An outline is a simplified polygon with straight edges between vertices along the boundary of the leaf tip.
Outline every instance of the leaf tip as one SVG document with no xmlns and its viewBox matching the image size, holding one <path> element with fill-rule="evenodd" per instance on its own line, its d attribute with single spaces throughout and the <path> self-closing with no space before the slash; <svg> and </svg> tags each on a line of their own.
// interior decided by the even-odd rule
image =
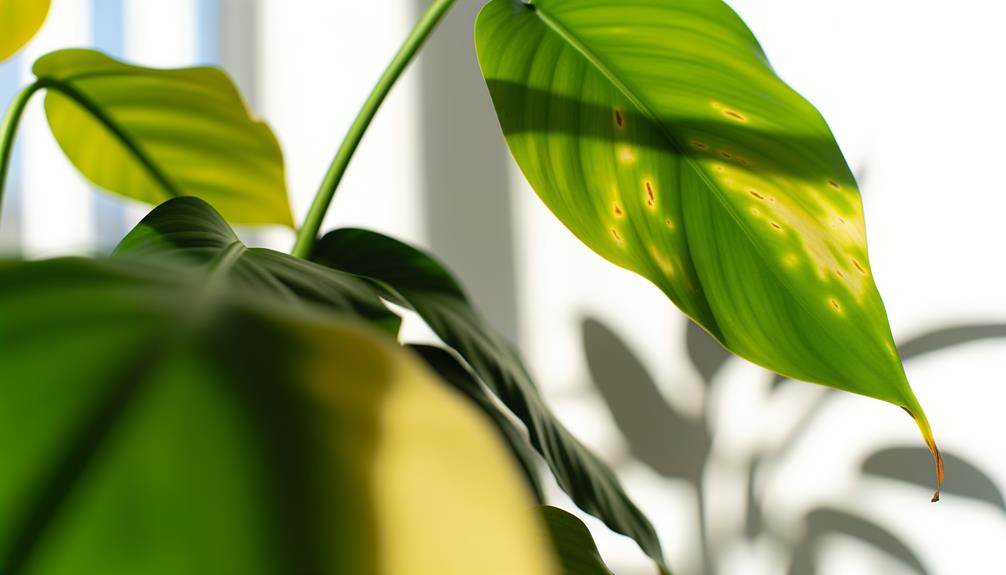
<svg viewBox="0 0 1006 575">
<path fill-rule="evenodd" d="M 908 408 L 904 408 L 915 421 L 921 432 L 924 440 L 929 450 L 933 457 L 936 475 L 937 485 L 931 500 L 934 503 L 940 501 L 940 490 L 945 478 L 943 458 L 935 441 L 930 425 L 920 407 L 917 414 Z"/>
</svg>

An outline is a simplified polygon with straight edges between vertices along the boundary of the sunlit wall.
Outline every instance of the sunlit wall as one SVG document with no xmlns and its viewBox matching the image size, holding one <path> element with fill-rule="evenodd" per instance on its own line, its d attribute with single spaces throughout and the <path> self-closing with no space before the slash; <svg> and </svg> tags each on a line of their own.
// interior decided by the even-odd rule
<svg viewBox="0 0 1006 575">
<path fill-rule="evenodd" d="M 1006 425 L 999 413 L 1006 394 L 1006 179 L 1003 174 L 1006 86 L 1001 60 L 1006 51 L 1006 4 L 981 0 L 937 4 L 891 0 L 731 0 L 759 38 L 779 74 L 823 111 L 856 175 L 863 192 L 873 268 L 913 385 L 948 456 L 944 501 L 928 503 L 932 472 L 913 423 L 901 411 L 886 404 L 801 383 L 779 381 L 760 368 L 723 354 L 649 283 L 600 259 L 577 241 L 544 208 L 510 160 L 477 68 L 471 34 L 478 1 L 461 1 L 385 104 L 355 157 L 326 224 L 367 226 L 430 247 L 455 269 L 492 322 L 520 345 L 554 408 L 574 431 L 617 469 L 635 499 L 656 523 L 676 574 L 1002 573 L 1006 564 L 1006 460 L 1000 446 Z M 272 124 L 284 148 L 294 213 L 302 215 L 357 107 L 426 2 L 422 0 L 262 0 L 56 0 L 41 34 L 21 54 L 0 66 L 0 103 L 29 81 L 32 60 L 57 47 L 91 46 L 146 66 L 222 65 L 232 74 L 257 112 Z M 50 137 L 37 99 L 25 119 L 0 227 L 0 248 L 32 257 L 106 251 L 146 209 L 95 191 L 75 173 Z M 621 575 L 652 572 L 632 543 L 586 518 L 612 568 Z M 269 229 L 246 232 L 250 242 L 286 249 L 293 240 L 288 231 Z M 406 336 L 428 338 L 422 326 L 411 323 Z M 557 488 L 554 501 L 568 505 Z"/>
</svg>

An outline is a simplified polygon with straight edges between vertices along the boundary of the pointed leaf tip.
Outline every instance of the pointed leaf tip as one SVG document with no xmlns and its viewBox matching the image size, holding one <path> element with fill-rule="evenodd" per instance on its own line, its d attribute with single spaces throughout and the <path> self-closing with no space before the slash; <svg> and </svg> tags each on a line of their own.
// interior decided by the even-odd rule
<svg viewBox="0 0 1006 575">
<path fill-rule="evenodd" d="M 918 407 L 918 414 L 906 407 L 902 407 L 915 421 L 919 428 L 928 449 L 933 456 L 937 482 L 937 486 L 930 502 L 938 502 L 940 499 L 940 490 L 944 481 L 944 464 L 942 456 L 937 445 L 931 428 L 923 411 Z"/>
</svg>

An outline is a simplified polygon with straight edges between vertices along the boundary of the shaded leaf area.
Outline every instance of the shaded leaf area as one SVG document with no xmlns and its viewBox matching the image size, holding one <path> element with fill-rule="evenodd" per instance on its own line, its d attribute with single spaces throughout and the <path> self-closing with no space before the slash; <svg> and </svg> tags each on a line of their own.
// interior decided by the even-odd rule
<svg viewBox="0 0 1006 575">
<path fill-rule="evenodd" d="M 551 506 L 539 506 L 537 509 L 542 517 L 557 555 L 564 575 L 613 575 L 604 562 L 589 531 L 582 521 L 564 510 Z"/>
<path fill-rule="evenodd" d="M 883 527 L 868 520 L 843 511 L 825 508 L 819 508 L 810 512 L 806 519 L 806 531 L 802 541 L 797 547 L 788 571 L 788 575 L 813 575 L 817 573 L 814 554 L 816 545 L 825 537 L 836 534 L 846 535 L 883 551 L 902 563 L 906 567 L 921 575 L 928 575 L 928 571 L 919 558 L 900 538 Z"/>
<path fill-rule="evenodd" d="M 659 540 L 650 522 L 629 498 L 611 470 L 568 431 L 546 405 L 514 347 L 489 326 L 471 305 L 459 285 L 443 266 L 427 254 L 396 240 L 367 230 L 341 229 L 329 233 L 319 241 L 312 256 L 313 260 L 336 269 L 370 278 L 384 288 L 389 300 L 415 310 L 446 345 L 454 349 L 488 388 L 526 426 L 532 445 L 544 458 L 559 484 L 580 508 L 600 519 L 610 528 L 635 539 L 646 553 L 659 563 L 663 561 Z"/>
<path fill-rule="evenodd" d="M 230 290 L 252 291 L 273 301 L 282 301 L 291 305 L 316 304 L 342 311 L 349 311 L 391 333 L 397 333 L 401 319 L 385 307 L 369 283 L 352 275 L 268 249 L 245 247 L 219 213 L 203 200 L 193 197 L 183 197 L 167 201 L 150 212 L 120 243 L 114 252 L 115 256 L 145 260 L 154 259 L 178 260 L 183 265 L 206 265 L 228 249 L 235 249 L 233 259 L 227 271 Z"/>
<path fill-rule="evenodd" d="M 239 224 L 277 224 L 294 227 L 288 203 L 282 152 L 270 128 L 251 114 L 233 82 L 219 69 L 206 67 L 164 70 L 127 65 L 93 50 L 73 49 L 54 52 L 38 59 L 32 71 L 49 90 L 44 104 L 53 136 L 70 160 L 87 179 L 106 190 L 137 200 L 156 205 L 172 197 L 191 195 L 201 197 L 214 205 L 229 222 Z"/>
<path fill-rule="evenodd" d="M 528 509 L 532 502 L 500 441 L 481 416 L 389 337 L 358 319 L 352 305 L 343 309 L 267 296 L 268 290 L 249 289 L 240 243 L 216 249 L 211 241 L 200 248 L 205 258 L 127 251 L 107 260 L 68 259 L 0 264 L 0 452 L 0 573 L 195 573 L 403 573 L 553 573 L 552 558 Z M 197 222 L 191 235 L 204 238 L 207 227 Z M 263 285 L 276 281 L 261 273 Z"/>
<path fill-rule="evenodd" d="M 618 427 L 624 436 L 634 456 L 663 476 L 686 479 L 697 488 L 701 485 L 702 471 L 710 455 L 712 440 L 703 420 L 694 420 L 684 417 L 663 397 L 649 372 L 619 336 L 599 321 L 587 317 L 582 324 L 584 350 L 592 380 L 604 399 Z"/>
<path fill-rule="evenodd" d="M 725 348 L 696 323 L 688 320 L 686 328 L 686 350 L 693 365 L 702 377 L 704 382 L 709 385 L 715 376 L 731 356 Z"/>
<path fill-rule="evenodd" d="M 37 32 L 44 22 L 50 6 L 49 0 L 0 0 L 0 61 L 7 59 L 23 47 Z"/>
<path fill-rule="evenodd" d="M 472 402 L 494 425 L 509 448 L 512 454 L 521 467 L 529 486 L 540 503 L 544 501 L 538 470 L 538 461 L 536 453 L 532 450 L 525 433 L 519 423 L 512 421 L 494 402 L 485 388 L 467 368 L 447 350 L 438 347 L 426 345 L 410 345 L 406 346 L 419 355 L 433 371 L 439 375 L 442 380 L 452 386 Z"/>
<path fill-rule="evenodd" d="M 951 453 L 944 452 L 945 465 L 949 471 L 948 480 L 944 486 L 943 492 L 973 499 L 989 504 L 1006 513 L 1006 499 L 997 485 L 988 475 L 966 460 Z M 904 447 L 894 447 L 881 450 L 869 456 L 862 464 L 863 473 L 923 487 L 929 486 L 919 481 L 919 470 L 928 468 L 928 452 L 922 448 Z"/>
<path fill-rule="evenodd" d="M 779 374 L 877 398 L 905 408 L 913 416 L 934 456 L 939 458 L 928 422 L 909 385 L 893 343 L 883 303 L 875 286 L 868 259 L 861 200 L 855 181 L 826 123 L 814 107 L 778 79 L 750 30 L 721 0 L 670 1 L 658 0 L 539 0 L 530 6 L 515 0 L 493 0 L 483 8 L 476 25 L 476 44 L 481 67 L 509 147 L 526 178 L 550 210 L 583 242 L 607 259 L 652 281 L 683 311 L 731 351 Z"/>
</svg>

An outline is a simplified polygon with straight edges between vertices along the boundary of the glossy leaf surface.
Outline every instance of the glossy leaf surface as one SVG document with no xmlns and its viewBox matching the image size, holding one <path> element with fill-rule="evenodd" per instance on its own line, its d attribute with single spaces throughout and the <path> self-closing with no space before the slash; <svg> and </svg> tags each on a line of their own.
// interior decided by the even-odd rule
<svg viewBox="0 0 1006 575">
<path fill-rule="evenodd" d="M 553 574 L 544 532 L 530 511 L 531 500 L 502 444 L 480 415 L 388 336 L 328 308 L 305 302 L 296 305 L 247 288 L 241 244 L 229 244 L 205 260 L 124 254 L 105 260 L 70 259 L 0 263 L 0 451 L 0 573 L 94 573 L 178 574 L 218 573 Z"/>
<path fill-rule="evenodd" d="M 93 50 L 60 50 L 38 59 L 32 71 L 43 81 L 51 84 L 44 103 L 50 127 L 61 148 L 85 177 L 106 190 L 154 205 L 172 197 L 191 195 L 207 200 L 232 224 L 277 224 L 294 226 L 287 198 L 282 154 L 275 137 L 267 125 L 252 116 L 231 80 L 219 69 L 206 67 L 169 70 L 152 69 L 124 64 Z"/>
<path fill-rule="evenodd" d="M 203 200 L 193 197 L 183 197 L 165 202 L 150 212 L 121 242 L 115 251 L 115 256 L 142 259 L 172 259 L 184 265 L 207 265 L 227 249 L 238 250 L 229 269 L 230 290 L 250 292 L 291 305 L 317 304 L 343 312 L 349 312 L 380 327 L 389 333 L 396 334 L 400 325 L 400 318 L 385 307 L 368 282 L 346 273 L 264 248 L 246 248 L 218 212 Z"/>
<path fill-rule="evenodd" d="M 936 456 L 930 427 L 903 371 L 868 261 L 862 207 L 856 183 L 825 121 L 815 108 L 775 76 L 754 36 L 732 10 L 718 0 L 539 0 L 530 6 L 514 0 L 493 0 L 482 9 L 475 28 L 479 61 L 511 152 L 533 188 L 556 216 L 582 241 L 606 258 L 651 280 L 684 312 L 735 353 L 779 373 L 888 401 L 909 410 Z"/>
<path fill-rule="evenodd" d="M 460 354 L 479 378 L 526 426 L 533 446 L 545 459 L 558 483 L 583 510 L 601 519 L 609 528 L 634 538 L 646 553 L 659 562 L 663 560 L 659 541 L 650 522 L 628 497 L 613 472 L 569 432 L 548 408 L 514 347 L 500 336 L 475 310 L 454 278 L 440 263 L 425 253 L 401 242 L 371 231 L 356 229 L 341 229 L 328 233 L 317 244 L 312 259 L 336 269 L 370 278 L 386 289 L 389 299 L 416 311 L 445 343 Z"/>
<path fill-rule="evenodd" d="M 540 506 L 538 509 L 544 520 L 565 575 L 613 575 L 605 564 L 587 527 L 575 516 L 559 508 L 551 506 Z"/>
<path fill-rule="evenodd" d="M 0 0 L 0 61 L 7 59 L 23 47 L 37 32 L 44 22 L 48 12 L 50 4 L 49 0 Z"/>
</svg>

